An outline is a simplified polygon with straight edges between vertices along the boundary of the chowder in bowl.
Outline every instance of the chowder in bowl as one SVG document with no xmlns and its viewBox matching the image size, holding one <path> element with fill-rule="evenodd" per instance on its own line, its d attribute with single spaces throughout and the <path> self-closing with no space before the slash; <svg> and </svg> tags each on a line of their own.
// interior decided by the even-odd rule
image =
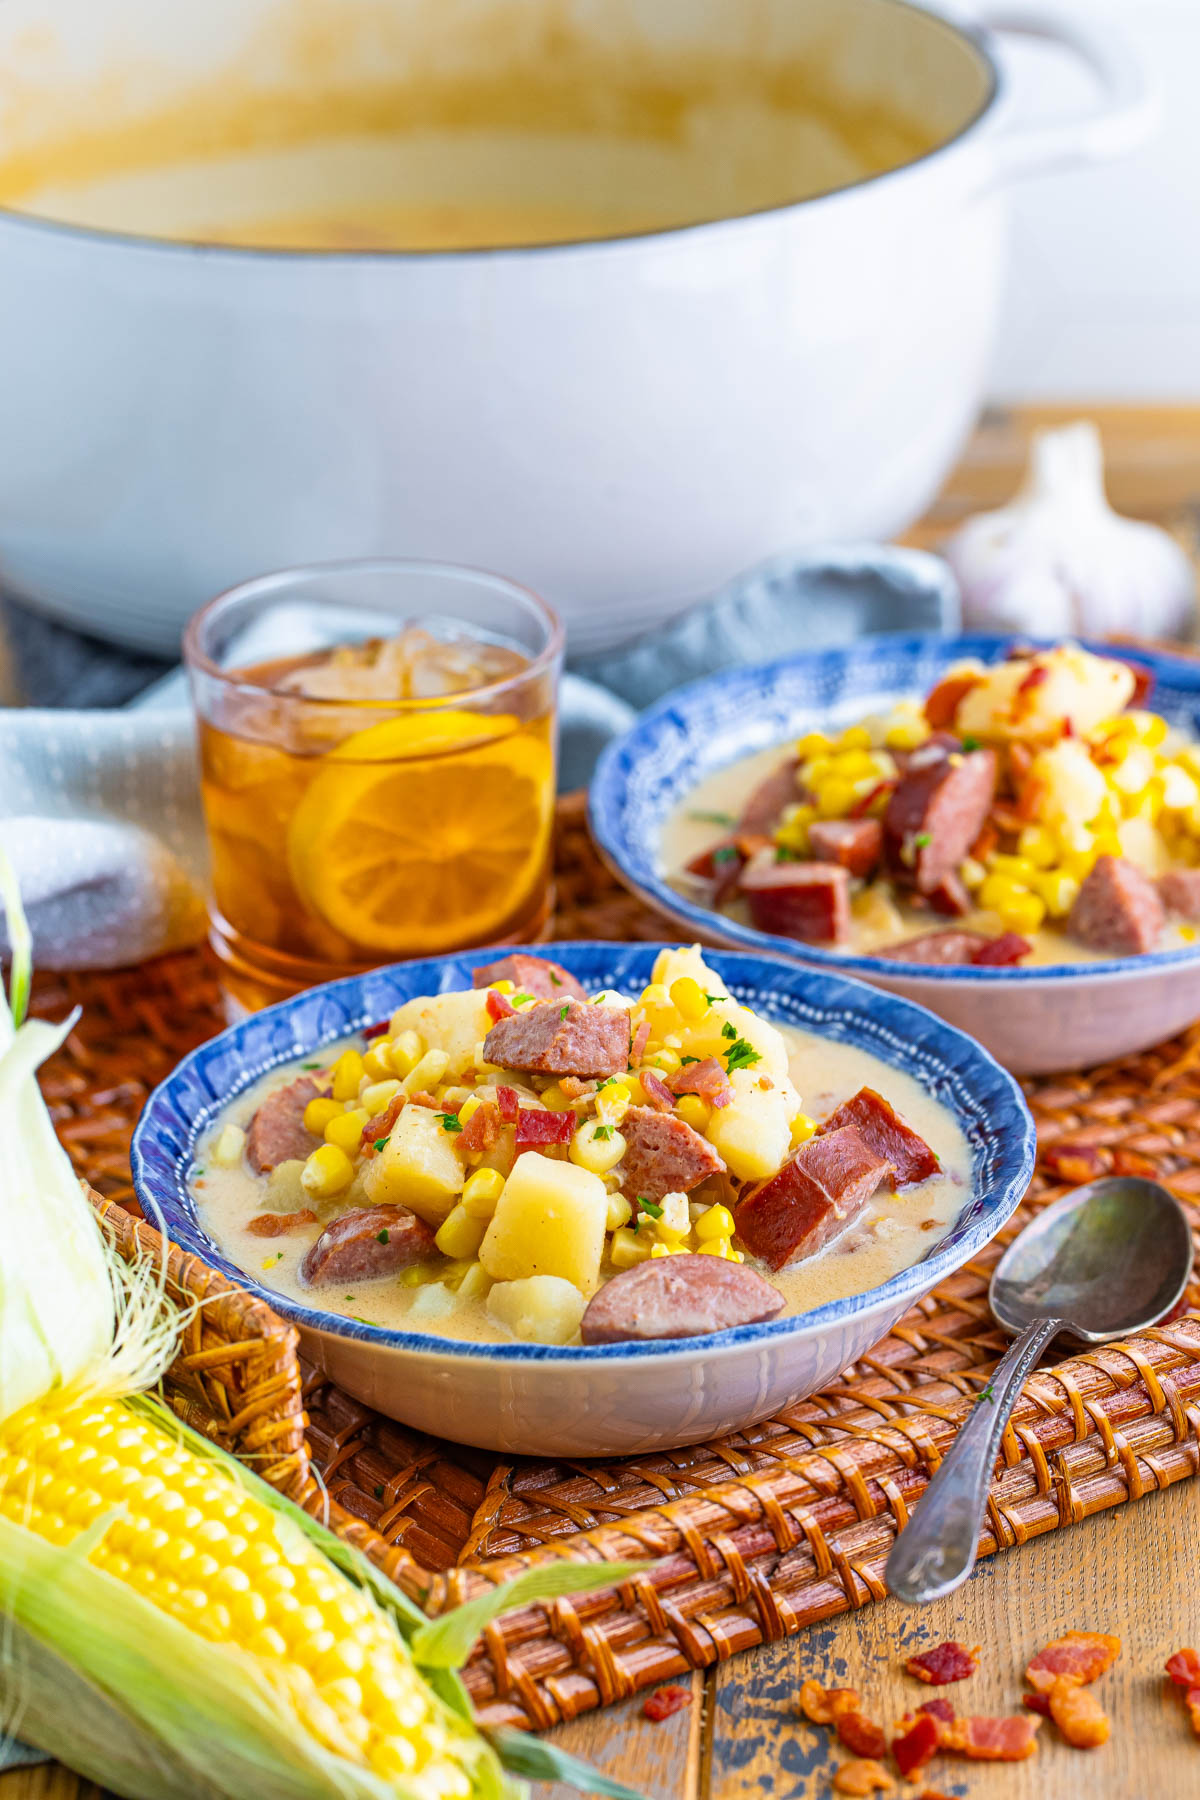
<svg viewBox="0 0 1200 1800">
<path fill-rule="evenodd" d="M 248 1019 L 191 1055 L 151 1099 L 134 1139 L 138 1196 L 155 1223 L 298 1323 L 307 1353 L 352 1394 L 424 1430 L 516 1454 L 613 1454 L 698 1440 L 757 1420 L 818 1387 L 880 1337 L 909 1305 L 993 1236 L 1022 1197 L 1032 1167 L 1033 1127 L 1016 1085 L 982 1051 L 919 1009 L 832 976 L 814 976 L 774 959 L 592 944 L 558 946 L 559 964 L 521 951 L 477 971 L 472 958 L 433 959 L 330 985 Z"/>
</svg>

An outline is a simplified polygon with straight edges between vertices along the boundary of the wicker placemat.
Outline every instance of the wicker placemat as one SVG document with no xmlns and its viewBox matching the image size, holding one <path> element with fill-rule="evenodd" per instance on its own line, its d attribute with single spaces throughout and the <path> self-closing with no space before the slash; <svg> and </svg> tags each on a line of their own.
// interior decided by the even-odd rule
<svg viewBox="0 0 1200 1800">
<path fill-rule="evenodd" d="M 746 1432 L 693 1448 L 604 1464 L 515 1462 L 433 1441 L 382 1418 L 306 1369 L 299 1374 L 308 1421 L 306 1453 L 284 1338 L 271 1336 L 268 1391 L 245 1379 L 245 1340 L 261 1323 L 248 1311 L 222 1341 L 185 1347 L 171 1398 L 183 1410 L 318 1506 L 323 1483 L 341 1525 L 433 1610 L 544 1556 L 657 1557 L 653 1572 L 616 1590 L 526 1609 L 491 1626 L 467 1673 L 483 1719 L 544 1725 L 880 1596 L 886 1552 L 1005 1344 L 987 1312 L 987 1277 L 1003 1245 L 1034 1208 L 1103 1170 L 1158 1175 L 1182 1198 L 1200 1232 L 1200 1030 L 1136 1059 L 1030 1087 L 1042 1151 L 1031 1197 L 1003 1236 L 916 1306 L 881 1344 L 825 1391 Z M 1032 1377 L 1005 1439 L 983 1549 L 1014 1545 L 1200 1471 L 1200 1318 L 1180 1317 L 1133 1341 L 1055 1364 Z M 118 975 L 45 977 L 38 982 L 36 1009 L 53 1016 L 79 1002 L 84 1018 L 44 1078 L 58 1128 L 80 1170 L 105 1197 L 131 1205 L 127 1141 L 146 1094 L 184 1052 L 218 1028 L 216 983 L 206 956 L 193 952 Z M 657 939 L 671 931 L 611 883 L 589 842 L 580 799 L 559 805 L 557 936 Z M 189 1257 L 191 1284 L 208 1274 Z M 1187 1298 L 1200 1306 L 1200 1279 Z"/>
</svg>

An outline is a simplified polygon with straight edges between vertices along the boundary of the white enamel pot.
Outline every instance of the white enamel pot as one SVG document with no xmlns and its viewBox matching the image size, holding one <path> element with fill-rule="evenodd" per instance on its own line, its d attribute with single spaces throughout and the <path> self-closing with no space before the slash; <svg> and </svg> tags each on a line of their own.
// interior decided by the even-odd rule
<svg viewBox="0 0 1200 1800">
<path fill-rule="evenodd" d="M 893 171 L 806 201 L 611 241 L 451 253 L 283 252 L 183 244 L 0 213 L 0 566 L 7 586 L 57 618 L 129 644 L 171 653 L 191 610 L 230 583 L 277 566 L 392 553 L 491 567 L 530 585 L 563 611 L 576 652 L 631 638 L 772 552 L 824 539 L 889 536 L 931 499 L 975 412 L 985 379 L 1004 261 L 1005 189 L 1012 177 L 1121 152 L 1144 132 L 1153 110 L 1131 54 L 1101 22 L 1045 4 L 983 0 L 966 23 L 901 0 L 692 0 L 683 8 L 636 0 L 607 8 L 557 2 L 546 17 L 619 50 L 618 31 L 710 53 L 808 44 L 867 96 L 882 93 L 942 133 L 932 151 Z M 332 0 L 212 0 L 204 7 L 133 0 L 8 0 L 0 20 L 0 151 L 116 103 L 151 114 L 257 55 L 263 84 L 289 74 L 269 67 L 272 32 L 337 10 Z M 1091 115 L 1026 130 L 1011 125 L 998 33 L 1046 37 L 1074 52 L 1094 73 L 1102 96 Z M 490 45 L 508 0 L 391 0 L 370 8 L 405 30 L 375 31 L 375 61 L 418 30 Z M 346 48 L 309 30 L 307 73 Z"/>
</svg>

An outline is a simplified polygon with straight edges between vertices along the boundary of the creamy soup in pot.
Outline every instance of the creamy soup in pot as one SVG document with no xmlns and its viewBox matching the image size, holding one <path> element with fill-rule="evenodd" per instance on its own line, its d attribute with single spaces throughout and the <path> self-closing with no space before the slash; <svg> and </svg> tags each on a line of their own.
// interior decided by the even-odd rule
<svg viewBox="0 0 1200 1800">
<path fill-rule="evenodd" d="M 501 975 L 489 987 L 407 1003 L 380 1038 L 341 1045 L 270 1075 L 238 1099 L 200 1142 L 191 1179 L 199 1222 L 234 1264 L 290 1300 L 372 1323 L 470 1340 L 577 1342 L 589 1301 L 622 1273 L 682 1257 L 702 1277 L 719 1267 L 752 1273 L 772 1312 L 791 1315 L 875 1286 L 926 1256 L 971 1199 L 971 1153 L 956 1120 L 910 1076 L 856 1048 L 768 1021 L 735 1002 L 694 950 L 664 952 L 642 997 L 608 994 L 579 1001 L 568 973 L 541 957 L 514 958 L 524 991 Z M 570 1076 L 503 1067 L 487 1058 L 537 1062 L 499 1041 L 561 1030 L 567 1060 L 592 1070 L 583 1036 L 594 1020 L 621 1039 L 620 1074 Z M 839 1209 L 821 1226 L 772 1186 L 794 1167 L 829 1188 Z M 916 1164 L 872 1165 L 894 1117 Z M 359 1234 L 350 1262 L 338 1263 L 338 1233 Z M 702 1303 L 702 1331 L 729 1320 Z M 413 1253 L 402 1252 L 399 1232 L 413 1235 Z"/>
</svg>

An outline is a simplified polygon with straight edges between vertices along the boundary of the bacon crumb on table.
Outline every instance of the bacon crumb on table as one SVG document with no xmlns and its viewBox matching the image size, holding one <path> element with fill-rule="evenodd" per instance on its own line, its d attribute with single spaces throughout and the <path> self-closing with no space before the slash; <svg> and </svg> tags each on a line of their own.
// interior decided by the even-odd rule
<svg viewBox="0 0 1200 1800">
<path fill-rule="evenodd" d="M 969 1650 L 962 1644 L 952 1640 L 940 1643 L 907 1659 L 904 1664 L 905 1672 L 926 1684 L 938 1686 L 967 1679 L 977 1671 L 980 1646 Z"/>
<path fill-rule="evenodd" d="M 806 1718 L 816 1724 L 833 1726 L 841 1743 L 859 1757 L 871 1759 L 883 1755 L 887 1749 L 887 1736 L 882 1728 L 863 1713 L 860 1694 L 856 1690 L 849 1688 L 826 1689 L 812 1679 L 801 1684 L 800 1708 Z"/>
<path fill-rule="evenodd" d="M 1001 1717 L 960 1717 L 942 1727 L 940 1749 L 973 1760 L 994 1761 L 1021 1761 L 1035 1754 L 1037 1746 L 1036 1736 L 1041 1720 L 1026 1714 Z"/>
<path fill-rule="evenodd" d="M 919 1772 L 935 1755 L 940 1747 L 941 1723 L 937 1717 L 925 1713 L 918 1715 L 906 1715 L 900 1721 L 892 1741 L 892 1753 L 901 1774 L 907 1778 Z"/>
<path fill-rule="evenodd" d="M 956 1716 L 956 1710 L 950 1702 L 943 1697 L 936 1696 L 919 1705 L 916 1710 L 918 1714 L 927 1714 L 944 1722 L 952 1722 Z"/>
<path fill-rule="evenodd" d="M 869 1796 L 877 1792 L 894 1792 L 895 1784 L 891 1776 L 877 1760 L 856 1758 L 841 1765 L 833 1776 L 832 1784 L 835 1792 L 844 1795 L 862 1797 Z"/>
<path fill-rule="evenodd" d="M 1088 1632 L 1070 1631 L 1050 1643 L 1037 1653 L 1026 1668 L 1025 1679 L 1036 1691 L 1049 1692 L 1060 1678 L 1065 1678 L 1079 1686 L 1090 1684 L 1108 1669 L 1120 1654 L 1121 1642 L 1119 1637 Z"/>
<path fill-rule="evenodd" d="M 1079 1749 L 1094 1748 L 1106 1742 L 1110 1734 L 1109 1719 L 1097 1699 L 1088 1689 L 1070 1676 L 1060 1676 L 1054 1683 L 1047 1696 L 1049 1714 L 1067 1743 Z"/>
<path fill-rule="evenodd" d="M 1193 1647 L 1186 1647 L 1174 1653 L 1166 1662 L 1166 1671 L 1173 1685 L 1181 1688 L 1193 1733 L 1200 1739 L 1200 1654 Z"/>
<path fill-rule="evenodd" d="M 660 1722 L 689 1706 L 691 1702 L 691 1695 L 689 1689 L 676 1685 L 669 1685 L 658 1689 L 646 1698 L 643 1704 L 643 1714 L 649 1721 Z"/>
</svg>

